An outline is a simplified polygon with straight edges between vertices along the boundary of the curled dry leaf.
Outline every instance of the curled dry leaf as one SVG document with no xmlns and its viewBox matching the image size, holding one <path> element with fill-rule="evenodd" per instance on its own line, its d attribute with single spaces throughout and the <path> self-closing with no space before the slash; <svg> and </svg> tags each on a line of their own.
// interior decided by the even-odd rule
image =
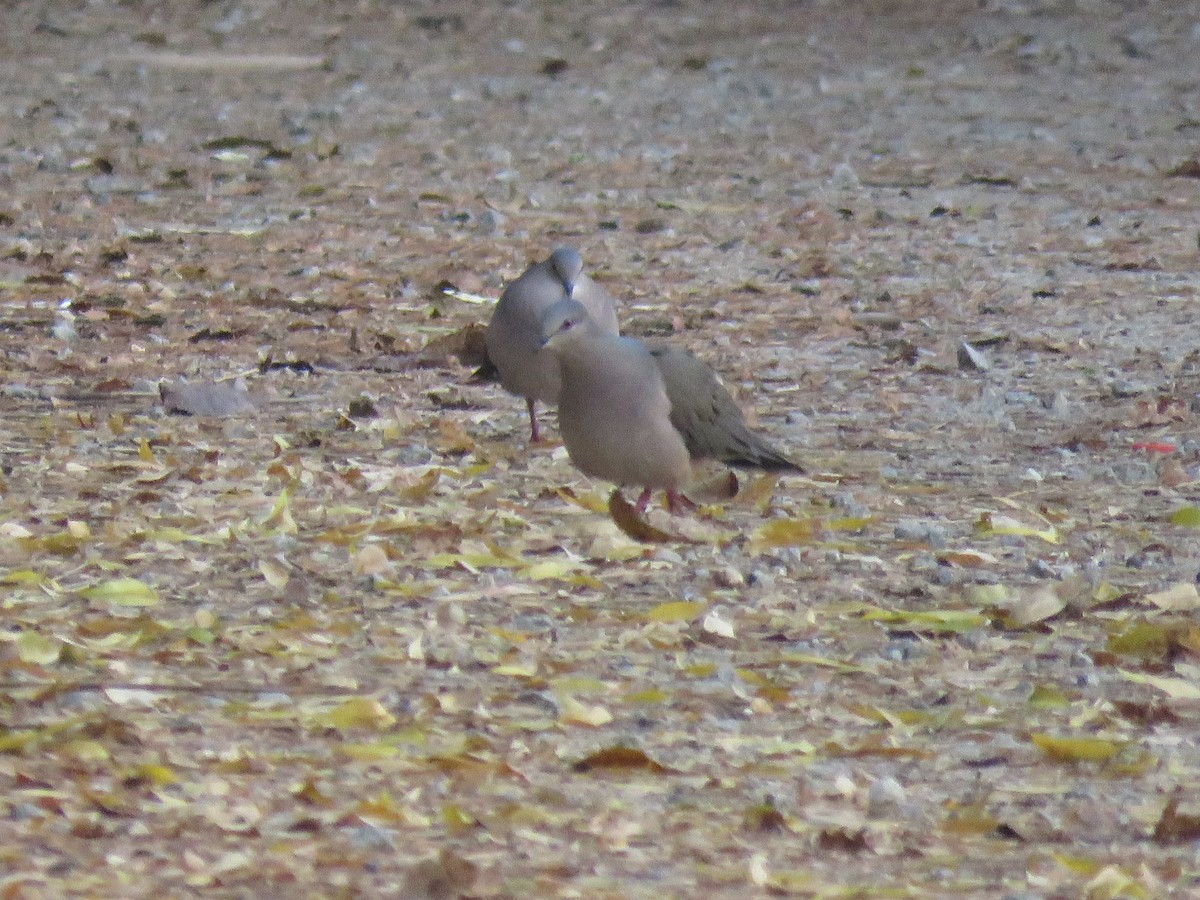
<svg viewBox="0 0 1200 900">
<path fill-rule="evenodd" d="M 638 513 L 637 509 L 627 501 L 618 489 L 614 489 L 609 499 L 608 510 L 613 522 L 628 536 L 641 542 L 658 543 L 684 540 L 682 538 L 662 530 L 652 525 Z"/>
<path fill-rule="evenodd" d="M 1023 627 L 1050 619 L 1066 608 L 1066 601 L 1052 585 L 1044 584 L 1018 591 L 1014 597 L 1005 603 L 1003 607 L 1008 623 L 1016 627 Z"/>
<path fill-rule="evenodd" d="M 656 774 L 672 774 L 673 770 L 655 761 L 642 750 L 622 745 L 616 745 L 598 751 L 576 762 L 572 767 L 573 771 L 583 773 L 599 770 L 640 770 Z"/>
</svg>

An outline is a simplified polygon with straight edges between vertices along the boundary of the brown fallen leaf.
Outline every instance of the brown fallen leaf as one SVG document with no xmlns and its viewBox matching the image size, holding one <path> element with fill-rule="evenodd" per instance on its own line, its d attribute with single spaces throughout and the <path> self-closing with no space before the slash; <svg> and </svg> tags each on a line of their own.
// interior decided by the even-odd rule
<svg viewBox="0 0 1200 900">
<path fill-rule="evenodd" d="M 627 535 L 637 541 L 660 543 L 684 539 L 664 531 L 652 525 L 638 513 L 635 507 L 628 502 L 618 489 L 614 489 L 609 500 L 608 511 L 615 524 Z"/>
<path fill-rule="evenodd" d="M 415 369 L 441 367 L 456 361 L 466 366 L 486 368 L 490 366 L 484 341 L 484 326 L 473 322 L 453 332 L 432 338 L 418 351 L 381 356 L 371 363 L 371 369 L 382 372 L 397 372 Z"/>
<path fill-rule="evenodd" d="M 1159 476 L 1160 484 L 1166 487 L 1173 488 L 1189 483 L 1194 480 L 1178 459 L 1172 458 L 1165 462 Z"/>
<path fill-rule="evenodd" d="M 205 417 L 227 417 L 256 409 L 244 381 L 239 378 L 234 381 L 188 383 L 180 379 L 173 383 L 159 382 L 159 392 L 161 400 L 167 411 Z"/>
<path fill-rule="evenodd" d="M 475 864 L 447 849 L 443 849 L 437 858 L 421 861 L 409 869 L 405 877 L 401 895 L 412 900 L 449 900 L 468 894 L 478 877 L 478 868 Z"/>
<path fill-rule="evenodd" d="M 833 828 L 822 829 L 818 837 L 818 846 L 821 850 L 838 852 L 855 853 L 869 849 L 866 838 L 866 833 L 864 829 Z"/>
<path fill-rule="evenodd" d="M 1179 812 L 1181 791 L 1178 789 L 1168 802 L 1154 828 L 1153 839 L 1160 844 L 1172 844 L 1190 842 L 1200 839 L 1200 814 Z"/>
<path fill-rule="evenodd" d="M 674 774 L 674 770 L 655 761 L 642 750 L 622 745 L 616 745 L 598 751 L 578 761 L 572 766 L 572 770 L 578 773 L 584 773 L 602 769 L 607 770 L 641 770 L 657 774 Z"/>
</svg>

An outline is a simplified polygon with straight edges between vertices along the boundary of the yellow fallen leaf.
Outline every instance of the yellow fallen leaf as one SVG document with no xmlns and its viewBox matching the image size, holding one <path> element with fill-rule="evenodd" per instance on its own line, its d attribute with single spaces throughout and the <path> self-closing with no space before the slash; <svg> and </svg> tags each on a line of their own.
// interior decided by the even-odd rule
<svg viewBox="0 0 1200 900">
<path fill-rule="evenodd" d="M 388 792 L 383 792 L 373 797 L 365 799 L 354 808 L 354 812 L 368 821 L 428 828 L 431 819 L 412 807 L 398 802 Z"/>
<path fill-rule="evenodd" d="M 513 677 L 521 677 L 530 678 L 535 677 L 538 673 L 538 664 L 534 661 L 530 660 L 517 664 L 507 664 L 494 666 L 491 671 L 498 675 Z"/>
<path fill-rule="evenodd" d="M 559 717 L 561 721 L 574 724 L 580 724 L 597 727 L 610 723 L 613 719 L 613 715 L 600 705 L 589 706 L 567 695 L 563 695 L 558 697 L 559 703 Z"/>
<path fill-rule="evenodd" d="M 83 591 L 82 596 L 89 600 L 125 607 L 145 607 L 157 605 L 160 601 L 157 593 L 154 589 L 137 579 L 129 577 L 122 577 L 98 584 Z"/>
<path fill-rule="evenodd" d="M 571 489 L 567 487 L 561 487 L 555 491 L 561 499 L 594 513 L 608 513 L 608 502 L 604 497 L 594 492 L 590 492 L 583 494 L 577 494 Z"/>
<path fill-rule="evenodd" d="M 782 653 L 778 658 L 780 662 L 788 664 L 809 665 L 833 669 L 842 673 L 864 673 L 868 671 L 866 667 L 848 663 L 843 661 L 810 654 L 792 653 Z"/>
<path fill-rule="evenodd" d="M 976 526 L 979 532 L 987 536 L 1003 536 L 1007 535 L 1038 538 L 1048 543 L 1057 544 L 1061 543 L 1061 537 L 1058 531 L 1053 528 L 1041 529 L 1027 525 L 1014 518 L 1000 514 L 985 513 L 980 516 Z"/>
<path fill-rule="evenodd" d="M 436 554 L 427 560 L 427 567 L 435 569 L 450 568 L 457 566 L 461 567 L 474 574 L 482 569 L 491 568 L 515 568 L 521 566 L 523 561 L 519 557 L 490 553 L 480 552 L 478 553 L 444 553 Z"/>
<path fill-rule="evenodd" d="M 337 747 L 338 752 L 356 761 L 368 763 L 382 761 L 396 757 L 400 752 L 399 748 L 389 743 L 377 742 L 373 743 L 348 743 L 342 744 Z"/>
<path fill-rule="evenodd" d="M 1116 741 L 1088 736 L 1082 737 L 1065 737 L 1039 733 L 1033 733 L 1030 740 L 1049 757 L 1056 760 L 1071 762 L 1088 761 L 1103 762 L 1112 758 L 1126 746 L 1128 742 Z"/>
<path fill-rule="evenodd" d="M 281 491 L 270 512 L 261 524 L 266 528 L 273 528 L 275 533 L 286 534 L 297 534 L 299 529 L 290 512 L 290 504 L 292 489 L 288 487 Z"/>
<path fill-rule="evenodd" d="M 318 717 L 321 724 L 339 729 L 360 728 L 369 728 L 380 729 L 389 727 L 397 721 L 377 699 L 365 697 L 358 697 L 347 700 L 334 709 Z"/>
<path fill-rule="evenodd" d="M 554 679 L 552 683 L 554 690 L 570 695 L 581 694 L 591 694 L 610 695 L 612 690 L 610 684 L 598 678 L 579 675 L 570 675 Z"/>
<path fill-rule="evenodd" d="M 662 604 L 650 610 L 645 616 L 648 621 L 664 623 L 691 622 L 700 616 L 707 609 L 708 604 L 702 601 L 675 601 Z"/>
<path fill-rule="evenodd" d="M 663 703 L 670 699 L 670 694 L 660 689 L 654 688 L 644 690 L 625 695 L 624 699 L 626 703 L 653 705 Z"/>
<path fill-rule="evenodd" d="M 1064 693 L 1054 686 L 1046 685 L 1038 685 L 1032 691 L 1028 701 L 1030 705 L 1039 708 L 1062 708 L 1070 705 L 1070 700 Z"/>
<path fill-rule="evenodd" d="M 1193 681 L 1177 677 L 1152 675 L 1122 669 L 1118 671 L 1122 676 L 1133 683 L 1149 685 L 1162 691 L 1172 698 L 1177 699 L 1195 700 L 1200 698 L 1200 684 Z"/>
<path fill-rule="evenodd" d="M 136 766 L 123 772 L 122 781 L 128 785 L 132 783 L 142 783 L 147 784 L 154 788 L 158 788 L 177 783 L 179 779 L 173 770 L 167 766 L 150 763 Z"/>
<path fill-rule="evenodd" d="M 863 531 L 867 526 L 873 523 L 877 520 L 877 516 L 862 516 L 860 517 L 851 517 L 828 520 L 822 523 L 822 528 L 831 531 L 853 532 L 855 533 Z"/>
<path fill-rule="evenodd" d="M 963 633 L 988 624 L 987 618 L 981 614 L 965 610 L 918 610 L 914 611 L 898 610 L 868 609 L 863 616 L 867 621 L 880 621 L 885 623 L 907 628 L 915 632 L 946 633 Z"/>
<path fill-rule="evenodd" d="M 286 568 L 275 560 L 264 559 L 259 561 L 258 566 L 259 570 L 263 577 L 270 586 L 277 589 L 285 587 L 289 579 L 289 574 Z"/>
<path fill-rule="evenodd" d="M 1171 524 L 1193 528 L 1200 528 L 1200 507 L 1194 506 L 1185 506 L 1176 511 L 1170 518 Z"/>
<path fill-rule="evenodd" d="M 769 522 L 757 529 L 751 537 L 750 546 L 751 552 L 756 554 L 766 549 L 770 549 L 809 544 L 814 542 L 820 528 L 820 520 L 807 518 L 805 519 L 780 519 Z"/>
<path fill-rule="evenodd" d="M 533 564 L 524 570 L 524 575 L 531 580 L 535 581 L 563 579 L 578 571 L 580 563 L 566 559 L 558 559 L 556 560 L 548 560 Z"/>
<path fill-rule="evenodd" d="M 51 665 L 58 661 L 64 646 L 58 641 L 33 631 L 25 631 L 15 641 L 18 655 L 22 662 L 34 665 Z"/>
<path fill-rule="evenodd" d="M 1051 857 L 1063 867 L 1076 874 L 1084 876 L 1090 876 L 1103 869 L 1103 864 L 1093 858 L 1063 853 L 1050 853 Z"/>
<path fill-rule="evenodd" d="M 58 745 L 57 749 L 62 753 L 80 762 L 87 763 L 104 763 L 109 761 L 110 755 L 106 747 L 97 740 L 87 739 L 77 739 Z"/>
</svg>

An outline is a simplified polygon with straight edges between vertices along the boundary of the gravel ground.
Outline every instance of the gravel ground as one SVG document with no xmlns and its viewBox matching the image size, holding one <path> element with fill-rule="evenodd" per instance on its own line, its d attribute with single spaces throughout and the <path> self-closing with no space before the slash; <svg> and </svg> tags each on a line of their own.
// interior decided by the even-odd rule
<svg viewBox="0 0 1200 900">
<path fill-rule="evenodd" d="M 83 4 L 13 2 L 0 11 L 0 450 L 0 896 L 815 897 L 1189 897 L 1200 893 L 1197 841 L 1200 521 L 1200 330 L 1196 329 L 1200 7 L 1193 2 L 835 2 L 169 3 L 93 1 Z M 719 370 L 771 439 L 805 463 L 805 477 L 742 477 L 742 495 L 681 522 L 656 509 L 652 520 L 687 540 L 638 546 L 599 509 L 608 487 L 583 480 L 556 446 L 527 448 L 523 406 L 448 353 L 489 310 L 440 288 L 488 297 L 559 243 L 579 246 L 592 273 L 620 300 L 624 332 L 686 344 Z M 159 381 L 224 379 L 243 374 L 258 412 L 219 419 L 170 417 L 157 402 Z"/>
</svg>

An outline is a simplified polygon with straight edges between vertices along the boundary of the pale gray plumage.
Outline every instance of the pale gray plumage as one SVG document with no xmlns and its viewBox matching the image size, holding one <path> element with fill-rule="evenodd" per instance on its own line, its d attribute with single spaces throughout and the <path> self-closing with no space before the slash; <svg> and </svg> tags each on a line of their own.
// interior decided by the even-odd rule
<svg viewBox="0 0 1200 900">
<path fill-rule="evenodd" d="M 583 305 L 564 299 L 547 310 L 541 327 L 546 349 L 554 354 L 560 366 L 559 422 L 563 440 L 573 464 L 586 473 L 619 484 L 645 487 L 640 503 L 643 507 L 651 489 L 666 489 L 672 509 L 676 509 L 679 493 L 690 477 L 692 461 L 713 458 L 734 466 L 800 470 L 799 466 L 749 430 L 740 409 L 711 368 L 686 350 L 669 346 L 651 348 L 634 339 L 607 334 L 591 321 Z"/>
<path fill-rule="evenodd" d="M 539 440 L 536 401 L 555 402 L 558 396 L 560 381 L 557 361 L 542 349 L 541 322 L 546 311 L 557 302 L 569 298 L 580 302 L 600 331 L 616 335 L 619 329 L 614 301 L 607 291 L 583 272 L 583 259 L 573 247 L 559 247 L 546 259 L 531 266 L 519 277 L 507 286 L 496 306 L 485 334 L 485 342 L 489 358 L 495 367 L 506 390 L 526 399 L 530 420 L 532 441 Z"/>
</svg>

